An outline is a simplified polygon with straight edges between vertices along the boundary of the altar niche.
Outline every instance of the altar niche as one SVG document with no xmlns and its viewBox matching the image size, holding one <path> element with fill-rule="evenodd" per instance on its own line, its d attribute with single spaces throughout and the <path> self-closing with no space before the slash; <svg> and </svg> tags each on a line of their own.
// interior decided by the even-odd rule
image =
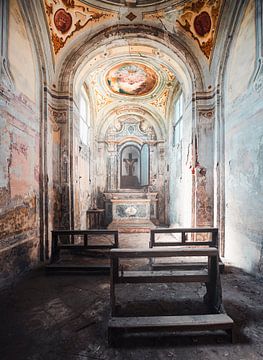
<svg viewBox="0 0 263 360">
<path fill-rule="evenodd" d="M 120 189 L 139 189 L 145 186 L 149 186 L 149 148 L 147 143 L 141 146 L 137 144 L 130 144 L 123 147 L 120 153 Z"/>
</svg>

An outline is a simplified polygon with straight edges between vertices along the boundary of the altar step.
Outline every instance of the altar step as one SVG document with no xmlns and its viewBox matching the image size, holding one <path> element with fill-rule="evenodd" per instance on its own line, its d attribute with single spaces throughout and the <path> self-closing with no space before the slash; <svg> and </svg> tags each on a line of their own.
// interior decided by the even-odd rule
<svg viewBox="0 0 263 360">
<path fill-rule="evenodd" d="M 118 230 L 118 232 L 123 233 L 147 233 L 156 228 L 156 226 L 150 221 L 144 220 L 146 221 L 137 220 L 135 220 L 130 222 L 128 221 L 114 221 L 108 226 L 108 230 Z"/>
</svg>

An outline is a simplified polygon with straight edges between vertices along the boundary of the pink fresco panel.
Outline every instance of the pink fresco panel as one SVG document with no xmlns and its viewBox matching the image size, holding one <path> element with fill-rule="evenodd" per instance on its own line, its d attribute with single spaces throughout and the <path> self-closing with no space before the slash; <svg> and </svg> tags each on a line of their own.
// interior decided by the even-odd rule
<svg viewBox="0 0 263 360">
<path fill-rule="evenodd" d="M 11 198 L 18 196 L 23 196 L 33 191 L 34 187 L 34 168 L 37 157 L 38 159 L 34 146 L 34 140 L 29 136 L 21 136 L 15 133 L 14 132 L 11 153 L 10 176 Z"/>
</svg>

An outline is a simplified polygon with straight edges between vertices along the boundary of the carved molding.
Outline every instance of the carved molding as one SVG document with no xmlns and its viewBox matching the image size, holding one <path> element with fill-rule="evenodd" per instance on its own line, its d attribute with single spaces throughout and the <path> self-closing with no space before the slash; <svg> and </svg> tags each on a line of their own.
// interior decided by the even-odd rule
<svg viewBox="0 0 263 360">
<path fill-rule="evenodd" d="M 198 115 L 199 113 L 199 126 L 204 126 L 208 129 L 211 129 L 213 125 L 215 116 L 215 111 L 214 109 L 211 109 L 207 110 L 199 110 Z"/>
<path fill-rule="evenodd" d="M 8 17 L 9 9 L 9 0 L 5 0 L 0 2 L 0 76 L 0 81 L 7 87 L 12 88 L 14 87 L 13 82 L 13 80 L 9 69 L 8 62 L 8 21 L 9 15 Z"/>
<path fill-rule="evenodd" d="M 67 110 L 56 109 L 52 108 L 49 104 L 48 109 L 48 115 L 51 122 L 53 131 L 57 132 L 58 131 L 60 130 L 60 126 L 61 124 L 65 124 L 67 121 Z"/>
</svg>

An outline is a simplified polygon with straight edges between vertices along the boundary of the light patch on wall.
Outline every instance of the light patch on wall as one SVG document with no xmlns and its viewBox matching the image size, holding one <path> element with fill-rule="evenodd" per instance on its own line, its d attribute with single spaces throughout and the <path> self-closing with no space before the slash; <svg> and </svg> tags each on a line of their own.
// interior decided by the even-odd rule
<svg viewBox="0 0 263 360">
<path fill-rule="evenodd" d="M 8 45 L 8 56 L 10 68 L 11 73 L 15 83 L 16 89 L 20 92 L 27 96 L 30 100 L 35 101 L 36 95 L 36 91 L 35 87 L 36 79 L 34 63 L 32 52 L 29 39 L 27 35 L 25 27 L 18 4 L 16 0 L 10 0 L 9 26 Z"/>
<path fill-rule="evenodd" d="M 234 100 L 238 97 L 245 93 L 246 89 L 247 89 L 252 75 L 254 71 L 256 58 L 256 43 L 255 20 L 255 8 L 254 1 L 251 0 L 247 8 L 242 22 L 238 33 L 236 39 L 234 46 L 230 54 L 230 58 L 231 60 L 229 64 L 227 82 L 228 80 L 228 91 L 229 103 Z"/>
</svg>

